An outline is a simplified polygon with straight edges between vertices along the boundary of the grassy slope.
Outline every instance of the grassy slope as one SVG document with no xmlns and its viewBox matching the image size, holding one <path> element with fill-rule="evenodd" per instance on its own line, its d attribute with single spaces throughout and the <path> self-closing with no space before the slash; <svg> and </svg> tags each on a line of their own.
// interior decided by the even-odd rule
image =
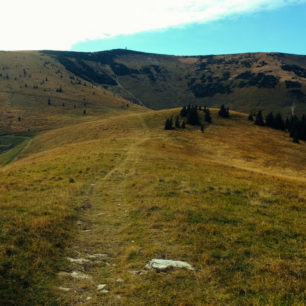
<svg viewBox="0 0 306 306">
<path fill-rule="evenodd" d="M 292 72 L 281 69 L 282 64 L 297 65 L 306 69 L 306 61 L 304 56 L 299 56 L 283 54 L 256 53 L 248 54 L 220 55 L 209 57 L 169 57 L 136 55 L 128 55 L 125 57 L 120 57 L 117 61 L 126 65 L 129 67 L 139 69 L 153 65 L 158 65 L 161 69 L 167 69 L 160 74 L 154 72 L 155 81 L 150 81 L 147 75 L 137 75 L 137 79 L 128 76 L 130 75 L 118 77 L 122 84 L 146 105 L 154 109 L 158 109 L 182 105 L 189 103 L 200 105 L 209 105 L 217 107 L 225 103 L 229 105 L 234 109 L 246 112 L 258 110 L 271 111 L 277 112 L 281 111 L 286 114 L 291 114 L 290 105 L 295 102 L 297 113 L 306 113 L 305 99 L 299 100 L 293 97 L 288 92 L 292 89 L 287 89 L 284 82 L 287 80 L 300 82 L 302 86 L 301 90 L 305 95 L 306 79 L 297 76 Z M 254 86 L 239 88 L 239 83 L 247 80 L 235 79 L 238 75 L 247 71 L 250 71 L 255 74 L 262 73 L 279 78 L 279 82 L 275 88 L 259 88 Z M 195 98 L 188 84 L 200 84 L 206 86 L 210 84 L 218 84 L 221 83 L 227 85 L 232 89 L 232 93 L 228 94 L 216 94 L 211 97 Z M 230 73 L 229 79 L 222 81 L 224 72 Z M 207 79 L 212 76 L 211 81 L 205 82 L 201 78 Z M 244 62 L 248 62 L 251 67 L 245 67 Z M 142 85 L 140 90 L 138 85 L 140 81 Z M 205 64 L 205 68 L 200 67 Z M 265 62 L 263 66 L 260 63 Z"/>
<path fill-rule="evenodd" d="M 306 57 L 288 54 L 272 53 L 253 53 L 226 55 L 208 56 L 180 57 L 136 52 L 125 50 L 112 50 L 103 52 L 91 53 L 55 52 L 49 53 L 59 60 L 67 59 L 72 63 L 76 63 L 72 71 L 93 79 L 102 72 L 117 82 L 116 86 L 110 85 L 109 89 L 120 95 L 132 98 L 152 109 L 161 109 L 191 104 L 217 106 L 226 103 L 234 109 L 246 112 L 261 110 L 278 112 L 280 111 L 287 115 L 291 113 L 291 105 L 295 104 L 297 113 L 306 113 L 305 93 L 306 83 L 305 73 L 306 69 Z M 298 75 L 293 72 L 282 69 L 282 65 L 296 65 L 304 73 Z M 263 73 L 267 81 L 264 85 L 255 77 Z M 293 88 L 287 88 L 285 81 L 299 82 L 298 87 L 292 83 Z M 251 73 L 247 76 L 236 78 L 241 74 L 246 72 Z M 275 80 L 275 84 L 271 85 L 269 78 Z M 91 68 L 86 71 L 84 64 Z M 226 93 L 229 88 L 231 93 Z"/>
<path fill-rule="evenodd" d="M 67 125 L 75 123 L 87 121 L 116 114 L 143 111 L 144 108 L 130 103 L 125 100 L 102 88 L 94 85 L 76 76 L 69 72 L 57 61 L 53 58 L 45 54 L 38 52 L 31 51 L 27 52 L 0 52 L 0 134 L 9 134 L 33 131 L 39 131 Z M 61 87 L 63 92 L 55 91 Z M 48 97 L 51 101 L 51 105 L 48 105 Z M 86 110 L 86 116 L 83 116 L 83 110 Z M 17 117 L 21 118 L 20 122 Z"/>
<path fill-rule="evenodd" d="M 203 135 L 198 129 L 188 128 L 183 131 L 163 131 L 163 122 L 168 115 L 179 111 L 175 110 L 115 117 L 76 125 L 44 133 L 35 137 L 20 159 L 0 170 L 1 234 L 1 303 L 45 303 L 78 304 L 91 297 L 87 304 L 223 304 L 303 304 L 303 276 L 306 268 L 303 261 L 304 247 L 305 192 L 306 174 L 305 162 L 306 144 L 294 145 L 286 133 L 254 126 L 241 114 L 234 114 L 231 120 L 219 119 L 213 114 L 213 124 L 207 127 Z M 146 263 L 153 258 L 184 259 L 196 268 L 195 272 L 177 270 L 161 273 L 134 274 L 129 272 L 143 270 Z M 72 264 L 65 260 L 65 256 L 80 257 L 97 253 L 109 253 L 108 259 L 82 265 Z M 60 271 L 82 271 L 91 275 L 93 280 L 74 281 L 68 277 L 55 278 L 55 272 Z M 106 282 L 109 293 L 105 295 L 97 294 L 96 285 Z M 66 293 L 56 290 L 57 285 L 74 289 Z M 115 282 L 120 276 L 125 282 Z"/>
</svg>

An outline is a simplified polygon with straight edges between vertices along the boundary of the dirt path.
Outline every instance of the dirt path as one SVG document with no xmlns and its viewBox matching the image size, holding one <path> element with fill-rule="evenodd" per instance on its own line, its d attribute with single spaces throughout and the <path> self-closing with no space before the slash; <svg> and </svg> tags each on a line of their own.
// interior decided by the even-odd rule
<svg viewBox="0 0 306 306">
<path fill-rule="evenodd" d="M 130 208 L 127 199 L 127 192 L 128 176 L 136 174 L 139 155 L 138 147 L 148 139 L 147 129 L 144 124 L 143 135 L 128 146 L 126 153 L 120 162 L 102 178 L 96 182 L 92 182 L 89 190 L 87 199 L 83 202 L 83 211 L 77 224 L 79 233 L 75 239 L 71 247 L 67 250 L 68 256 L 69 268 L 64 271 L 59 272 L 59 285 L 57 289 L 65 304 L 72 305 L 81 305 L 85 304 L 92 305 L 104 303 L 111 304 L 123 304 L 120 294 L 112 294 L 110 299 L 110 291 L 114 289 L 118 291 L 125 281 L 123 276 L 129 271 L 118 271 L 117 266 L 117 258 L 122 249 L 118 238 L 122 232 L 126 230 L 126 220 L 129 216 Z"/>
</svg>

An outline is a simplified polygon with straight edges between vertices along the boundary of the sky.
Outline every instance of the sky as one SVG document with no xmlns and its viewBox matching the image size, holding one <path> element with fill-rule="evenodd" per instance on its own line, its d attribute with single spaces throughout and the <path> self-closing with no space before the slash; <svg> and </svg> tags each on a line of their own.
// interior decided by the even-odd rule
<svg viewBox="0 0 306 306">
<path fill-rule="evenodd" d="M 300 54 L 306 54 L 306 0 L 148 0 L 88 0 L 84 1 L 76 0 L 8 0 L 1 4 L 0 50 L 62 50 L 85 51 L 90 52 L 121 48 L 147 52 L 178 55 L 190 55 L 223 54 L 246 52 L 282 52 Z"/>
</svg>

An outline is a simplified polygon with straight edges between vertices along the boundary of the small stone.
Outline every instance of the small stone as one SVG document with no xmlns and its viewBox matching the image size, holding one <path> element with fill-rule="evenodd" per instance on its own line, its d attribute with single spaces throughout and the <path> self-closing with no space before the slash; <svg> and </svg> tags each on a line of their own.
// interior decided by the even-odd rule
<svg viewBox="0 0 306 306">
<path fill-rule="evenodd" d="M 194 268 L 188 263 L 181 261 L 170 260 L 160 259 L 152 259 L 151 261 L 147 263 L 146 268 L 150 270 L 155 269 L 160 271 L 164 271 L 171 267 L 178 268 L 185 268 L 189 270 L 194 270 Z"/>
<path fill-rule="evenodd" d="M 88 258 L 94 260 L 96 260 L 102 258 L 107 258 L 110 256 L 107 254 L 100 253 L 102 254 L 97 254 L 87 255 Z"/>
<path fill-rule="evenodd" d="M 70 276 L 70 273 L 66 272 L 61 272 L 63 271 L 59 272 L 58 271 L 58 276 L 61 277 L 65 277 Z"/>
<path fill-rule="evenodd" d="M 105 288 L 107 285 L 105 284 L 100 284 L 97 286 L 97 290 L 101 290 Z"/>
<path fill-rule="evenodd" d="M 141 271 L 135 270 L 131 270 L 127 272 L 131 273 L 129 274 L 137 275 L 141 273 Z"/>
<path fill-rule="evenodd" d="M 62 287 L 58 287 L 58 289 L 65 292 L 68 292 L 72 289 L 70 288 Z"/>
<path fill-rule="evenodd" d="M 92 297 L 88 296 L 86 299 L 86 301 L 88 301 L 92 299 Z"/>
<path fill-rule="evenodd" d="M 72 278 L 79 279 L 89 279 L 93 278 L 91 276 L 80 272 L 74 271 L 70 274 Z"/>
<path fill-rule="evenodd" d="M 121 278 L 117 278 L 116 281 L 116 282 L 123 283 L 125 281 Z"/>
<path fill-rule="evenodd" d="M 83 264 L 89 262 L 89 260 L 84 258 L 76 258 L 78 259 L 67 257 L 68 260 L 72 263 Z"/>
</svg>

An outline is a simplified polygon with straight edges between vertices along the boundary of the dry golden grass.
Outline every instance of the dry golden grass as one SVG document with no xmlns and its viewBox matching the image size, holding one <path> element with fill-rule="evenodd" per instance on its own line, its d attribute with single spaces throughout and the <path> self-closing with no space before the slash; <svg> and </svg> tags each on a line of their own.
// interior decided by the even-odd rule
<svg viewBox="0 0 306 306">
<path fill-rule="evenodd" d="M 0 134 L 8 134 L 32 131 L 39 131 L 81 122 L 93 120 L 97 118 L 104 118 L 115 114 L 141 112 L 146 108 L 135 105 L 120 97 L 115 95 L 99 86 L 96 86 L 76 76 L 65 69 L 57 60 L 43 53 L 32 51 L 26 52 L 0 52 Z M 57 92 L 57 88 L 62 88 L 62 92 Z M 51 105 L 48 105 L 48 97 L 51 101 Z M 86 110 L 86 116 L 82 115 L 84 110 Z M 17 117 L 21 118 L 20 122 Z"/>
<path fill-rule="evenodd" d="M 30 304 L 105 305 L 192 305 L 209 304 L 258 305 L 263 304 L 302 305 L 304 300 L 305 250 L 305 215 L 306 143 L 294 144 L 285 133 L 255 126 L 248 122 L 245 115 L 234 112 L 230 120 L 219 119 L 213 111 L 213 123 L 202 134 L 197 127 L 174 131 L 162 130 L 166 116 L 177 114 L 178 109 L 116 117 L 79 124 L 43 133 L 35 137 L 21 158 L 1 169 L 0 181 L 1 225 L 1 301 L 16 301 Z M 146 263 L 153 258 L 167 258 L 187 261 L 195 267 L 195 271 L 171 270 L 166 273 L 143 272 Z M 65 257 L 82 258 L 105 252 L 110 257 L 81 264 L 71 263 Z M 92 280 L 75 280 L 68 276 L 55 277 L 57 271 L 79 271 L 91 276 Z M 108 293 L 98 293 L 97 284 L 107 284 Z M 68 292 L 60 291 L 58 287 L 71 288 Z"/>
</svg>

